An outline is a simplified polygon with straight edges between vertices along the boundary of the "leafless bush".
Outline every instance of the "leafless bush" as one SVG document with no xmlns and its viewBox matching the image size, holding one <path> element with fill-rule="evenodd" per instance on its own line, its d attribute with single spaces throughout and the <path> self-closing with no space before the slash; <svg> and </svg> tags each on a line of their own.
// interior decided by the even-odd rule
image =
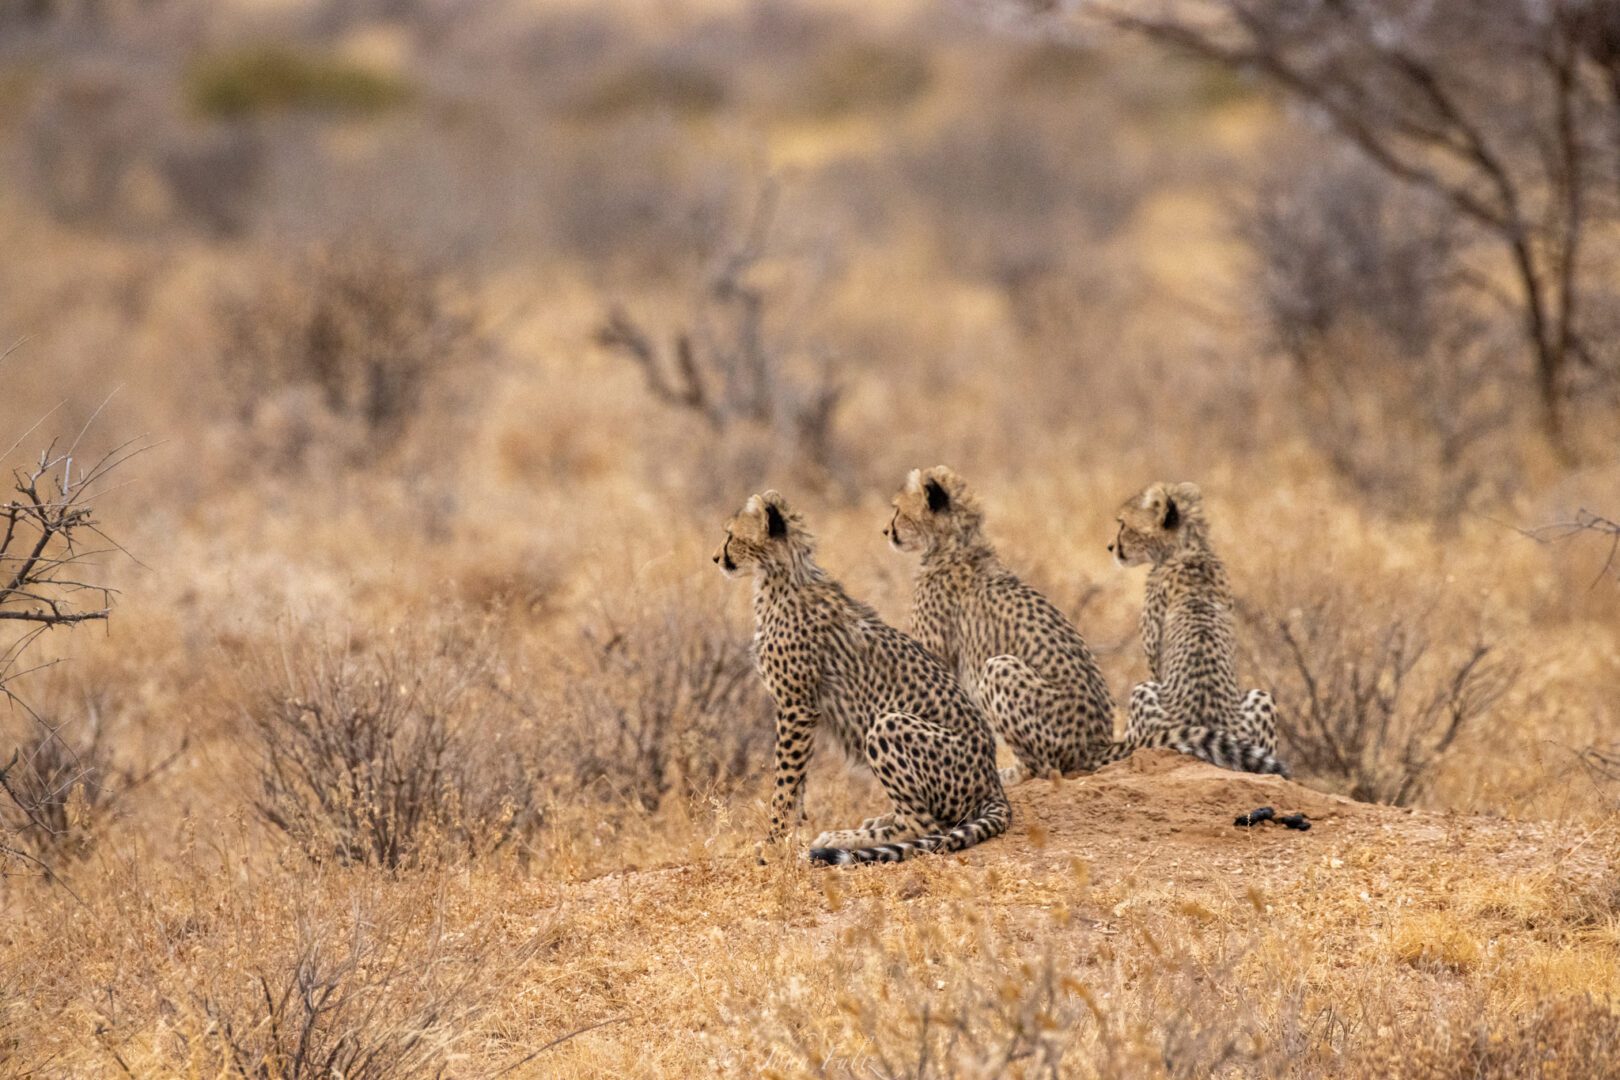
<svg viewBox="0 0 1620 1080">
<path fill-rule="evenodd" d="M 1503 434 L 1514 411 L 1513 338 L 1497 319 L 1481 316 L 1470 292 L 1459 227 L 1432 193 L 1404 189 L 1356 155 L 1325 147 L 1302 165 L 1283 165 L 1260 191 L 1246 226 L 1261 268 L 1261 301 L 1274 346 L 1289 359 L 1304 391 L 1297 399 L 1306 432 L 1335 468 L 1365 496 L 1393 511 L 1451 522 L 1482 487 L 1503 488 L 1512 461 Z"/>
<path fill-rule="evenodd" d="M 338 1076 L 368 1080 L 445 1074 L 456 1044 L 488 1002 L 479 964 L 453 955 L 440 919 L 430 920 L 426 936 L 395 916 L 376 923 L 356 917 L 348 928 L 332 925 L 337 919 L 314 915 L 299 927 L 296 950 L 283 965 L 254 974 L 251 985 L 233 993 L 218 985 L 198 995 L 198 1004 L 207 1021 L 197 1048 L 219 1073 L 261 1080 L 321 1080 Z"/>
<path fill-rule="evenodd" d="M 131 74 L 107 67 L 66 71 L 41 96 L 25 127 L 34 191 L 54 218 L 68 224 L 105 226 L 126 224 L 129 214 L 128 188 L 147 149 L 154 142 L 159 116 L 149 96 L 136 91 Z"/>
<path fill-rule="evenodd" d="M 961 123 L 948 125 L 938 136 L 902 154 L 901 169 L 943 250 L 942 257 L 959 271 L 1015 291 L 1041 275 L 1084 264 L 1093 253 L 1088 248 L 1126 223 L 1143 187 L 1132 180 L 1107 142 L 1112 129 L 1101 122 L 1076 122 L 1072 110 L 1052 116 L 1050 100 L 995 96 L 986 99 L 996 103 L 974 111 Z"/>
<path fill-rule="evenodd" d="M 532 826 L 538 817 L 534 777 L 512 731 L 502 729 L 491 687 L 492 669 L 483 638 L 468 640 L 452 630 L 439 641 L 407 636 L 368 647 L 290 642 L 243 705 L 257 743 L 259 791 L 253 803 L 263 820 L 290 836 L 310 857 L 396 867 L 437 844 L 473 855 L 495 850 Z"/>
<path fill-rule="evenodd" d="M 1428 627 L 1432 612 L 1409 608 L 1372 617 L 1368 609 L 1339 594 L 1325 594 L 1278 618 L 1245 610 L 1257 666 L 1278 704 L 1285 755 L 1299 772 L 1339 780 L 1354 799 L 1408 806 L 1422 796 L 1447 752 L 1486 717 L 1518 678 L 1518 662 L 1481 637 L 1461 648 L 1447 647 Z"/>
<path fill-rule="evenodd" d="M 445 276 L 424 265 L 364 243 L 318 250 L 261 283 L 252 294 L 224 297 L 219 312 L 223 333 L 219 366 L 241 421 L 273 443 L 284 465 L 298 464 L 314 441 L 332 443 L 351 464 L 396 445 L 436 391 L 446 389 L 440 374 L 466 360 L 475 347 L 473 322 L 454 307 Z"/>
<path fill-rule="evenodd" d="M 597 342 L 638 366 L 652 395 L 667 405 L 699 415 L 713 432 L 727 433 L 743 427 L 768 432 L 789 451 L 792 458 L 826 474 L 836 467 L 834 423 L 844 392 L 825 361 L 795 364 L 794 350 L 782 329 L 768 319 L 769 294 L 751 276 L 763 257 L 776 205 L 776 189 L 767 185 L 754 208 L 742 241 L 722 253 L 696 299 L 693 325 L 675 333 L 667 349 L 622 307 L 612 308 L 597 333 Z"/>
<path fill-rule="evenodd" d="M 250 125 L 215 122 L 201 126 L 180 116 L 161 84 L 155 84 L 142 70 L 109 64 L 71 63 L 61 72 L 46 76 L 22 131 L 32 191 L 50 215 L 67 225 L 128 231 L 181 222 L 215 235 L 238 235 L 250 224 L 266 178 L 266 145 L 263 131 Z"/>
<path fill-rule="evenodd" d="M 589 666 L 569 692 L 577 726 L 565 744 L 566 757 L 572 761 L 579 786 L 604 786 L 612 795 L 633 799 L 651 811 L 672 791 L 688 796 L 726 790 L 759 776 L 773 739 L 771 715 L 747 650 L 731 627 L 717 618 L 671 609 L 658 616 L 630 624 L 588 628 Z"/>
<path fill-rule="evenodd" d="M 1155 963 L 1131 975 L 1114 965 L 1083 962 L 1062 948 L 1021 946 L 986 932 L 969 942 L 939 940 L 946 936 L 923 931 L 928 964 L 917 954 L 884 950 L 875 937 L 876 926 L 858 923 L 850 932 L 873 935 L 872 948 L 824 973 L 826 984 L 838 987 L 835 1010 L 802 979 L 783 979 L 767 1002 L 748 1002 L 748 1022 L 760 1026 L 781 1061 L 831 1077 L 879 1076 L 912 1080 L 967 1080 L 1014 1075 L 1037 1077 L 1106 1077 L 1151 1075 L 1169 1078 L 1281 1074 L 1290 1050 L 1268 1035 L 1273 1010 L 1293 1018 L 1294 1002 L 1262 1009 L 1219 1001 L 1218 971 L 1235 969 L 1246 948 L 1232 941 L 1234 957 L 1215 961 L 1186 952 L 1171 927 L 1131 926 L 1123 932 L 1154 950 Z M 846 1038 L 860 1053 L 830 1053 L 824 1042 L 830 1028 Z M 1052 935 L 1060 940 L 1075 936 L 1072 930 Z"/>
<path fill-rule="evenodd" d="M 554 163 L 555 177 L 541 176 L 546 185 L 544 196 L 552 246 L 579 259 L 592 272 L 608 280 L 671 280 L 687 272 L 695 253 L 702 253 L 723 224 L 733 185 L 728 171 L 709 159 L 695 160 L 684 152 L 684 129 L 661 117 L 639 117 L 580 140 L 566 160 Z"/>
<path fill-rule="evenodd" d="M 90 502 L 108 475 L 141 449 L 132 442 L 86 465 L 75 460 L 77 442 L 63 450 L 54 443 L 29 467 L 14 472 L 14 496 L 0 505 L 0 624 L 15 624 L 21 632 L 0 646 L 0 697 L 40 726 L 38 735 L 13 750 L 0 773 L 0 856 L 16 857 L 50 872 L 37 853 L 68 834 L 69 799 L 74 783 L 85 775 L 72 750 L 13 690 L 14 681 L 32 670 L 26 666 L 30 646 L 49 629 L 107 619 L 113 590 L 85 579 L 83 572 L 95 555 L 117 548 L 102 532 Z M 32 853 L 8 843 L 13 835 L 23 836 Z M 91 797 L 89 791 L 80 791 L 81 805 Z M 92 597 L 92 607 L 80 606 L 84 597 Z"/>
<path fill-rule="evenodd" d="M 183 137 L 169 140 L 162 146 L 158 166 L 177 214 L 207 232 L 224 237 L 243 234 L 252 221 L 264 183 L 268 150 L 263 133 L 251 124 L 217 124 Z"/>
<path fill-rule="evenodd" d="M 15 835 L 41 859 L 87 855 L 97 839 L 97 827 L 114 814 L 129 795 L 171 767 L 188 744 L 183 738 L 173 752 L 143 770 L 117 758 L 109 733 L 109 711 L 115 706 L 103 692 L 85 696 L 82 715 L 68 720 L 30 715 L 30 733 L 13 752 L 11 764 L 0 774 L 0 782 L 22 812 Z"/>
</svg>

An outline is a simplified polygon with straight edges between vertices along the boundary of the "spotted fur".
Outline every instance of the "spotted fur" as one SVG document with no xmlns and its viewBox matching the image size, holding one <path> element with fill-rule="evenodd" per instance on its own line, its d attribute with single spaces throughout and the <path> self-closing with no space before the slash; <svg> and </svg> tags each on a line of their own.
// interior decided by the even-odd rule
<svg viewBox="0 0 1620 1080">
<path fill-rule="evenodd" d="M 1110 548 L 1121 565 L 1151 564 L 1139 630 L 1153 680 L 1133 688 L 1127 731 L 1142 731 L 1173 723 L 1191 723 L 1222 731 L 1273 754 L 1276 746 L 1276 711 L 1271 696 L 1261 689 L 1241 693 L 1236 675 L 1233 601 L 1225 568 L 1211 547 L 1199 489 L 1192 483 L 1151 485 L 1121 506 L 1116 537 Z"/>
<path fill-rule="evenodd" d="M 1083 636 L 1059 610 L 1002 564 L 983 532 L 983 514 L 977 499 L 962 479 L 946 466 L 913 471 L 893 501 L 894 511 L 885 533 L 895 547 L 921 555 L 915 583 L 912 634 L 941 658 L 984 709 L 993 728 L 1011 750 L 1018 764 L 1001 771 L 1004 784 L 1014 784 L 1028 777 L 1088 772 L 1147 746 L 1169 747 L 1225 767 L 1264 772 L 1279 771 L 1270 754 L 1223 731 L 1195 723 L 1165 723 L 1130 731 L 1122 742 L 1113 740 L 1114 705 L 1108 687 Z"/>
<path fill-rule="evenodd" d="M 856 600 L 815 563 L 813 536 L 778 492 L 755 495 L 729 523 L 714 560 L 730 577 L 748 572 L 754 580 L 755 664 L 778 708 L 770 839 L 782 838 L 802 815 L 803 784 L 818 725 L 826 724 L 851 760 L 869 766 L 893 803 L 892 812 L 867 821 L 857 828 L 823 833 L 814 841 L 810 859 L 820 863 L 895 862 L 929 851 L 957 851 L 1001 834 L 1010 824 L 1010 809 L 995 767 L 994 738 L 981 711 L 941 663 L 913 639 L 884 623 L 870 607 Z"/>
</svg>

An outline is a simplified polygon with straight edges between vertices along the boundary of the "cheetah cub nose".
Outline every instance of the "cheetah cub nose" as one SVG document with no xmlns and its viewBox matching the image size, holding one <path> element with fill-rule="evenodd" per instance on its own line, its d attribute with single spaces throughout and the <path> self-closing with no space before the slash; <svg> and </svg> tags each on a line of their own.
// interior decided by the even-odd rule
<svg viewBox="0 0 1620 1080">
<path fill-rule="evenodd" d="M 1109 552 L 1113 552 L 1115 547 L 1114 543 L 1107 544 L 1107 549 Z"/>
</svg>

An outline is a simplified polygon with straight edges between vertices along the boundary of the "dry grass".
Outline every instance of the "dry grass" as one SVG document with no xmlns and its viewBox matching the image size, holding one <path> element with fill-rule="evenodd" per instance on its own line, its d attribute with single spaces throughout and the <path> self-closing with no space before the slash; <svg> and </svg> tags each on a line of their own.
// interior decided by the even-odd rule
<svg viewBox="0 0 1620 1080">
<path fill-rule="evenodd" d="M 161 444 L 96 501 L 96 519 L 133 554 L 96 555 L 94 580 L 117 590 L 110 623 L 35 641 L 32 662 L 65 661 L 9 684 L 62 738 L 19 709 L 0 710 L 0 763 L 21 747 L 38 757 L 63 843 L 36 847 L 59 881 L 16 859 L 0 864 L 0 1072 L 6 1075 L 509 1076 L 1582 1076 L 1620 1070 L 1615 722 L 1620 719 L 1620 620 L 1605 536 L 1540 545 L 1516 529 L 1620 510 L 1614 442 L 1571 431 L 1588 456 L 1566 465 L 1523 424 L 1503 424 L 1454 455 L 1393 399 L 1425 384 L 1384 375 L 1418 348 L 1350 317 L 1310 343 L 1313 361 L 1357 359 L 1350 417 L 1313 389 L 1259 327 L 1257 264 L 1235 211 L 1298 129 L 1247 85 L 1114 39 L 1052 43 L 904 6 L 885 13 L 694 2 L 660 7 L 490 4 L 450 26 L 417 4 L 372 19 L 293 5 L 193 19 L 7 29 L 0 79 L 31 119 L 0 127 L 0 239 L 0 344 L 0 432 L 75 432 L 116 386 L 90 437 L 150 431 Z M 843 875 L 753 857 L 763 827 L 772 715 L 747 662 L 748 593 L 707 562 L 727 513 L 764 486 L 799 491 L 828 568 L 893 621 L 905 619 L 910 564 L 882 542 L 888 497 L 908 469 L 945 461 L 979 487 L 1002 555 L 1079 621 L 1118 697 L 1147 671 L 1135 639 L 1143 579 L 1110 564 L 1113 507 L 1150 478 L 1197 479 L 1245 611 L 1243 675 L 1289 705 L 1304 786 L 1234 776 L 1154 755 L 1084 780 L 1018 789 L 1012 833 L 961 856 Z M 188 42 L 228 57 L 283 47 L 409 82 L 387 110 L 267 109 L 200 133 L 185 98 Z M 162 163 L 203 137 L 253 140 L 261 164 L 225 235 L 196 227 Z M 807 835 L 877 813 L 877 785 L 824 750 L 811 767 Z M 49 162 L 30 161 L 30 135 L 104 85 L 141 88 Z M 76 167 L 104 214 L 67 215 L 13 177 Z M 600 341 L 604 316 L 618 308 L 652 341 L 663 382 Z M 1313 814 L 1311 832 L 1232 828 L 1232 815 L 1266 803 Z M 712 409 L 678 407 L 683 335 Z M 1477 643 L 1489 645 L 1486 678 L 1447 696 Z M 779 201 L 757 245 L 748 208 L 773 184 Z M 1486 412 L 1516 391 L 1511 371 L 1476 401 Z M 1314 713 L 1288 632 L 1324 698 Z M 1396 411 L 1409 457 L 1379 439 Z M 1335 764 L 1325 738 L 1354 742 Z"/>
</svg>

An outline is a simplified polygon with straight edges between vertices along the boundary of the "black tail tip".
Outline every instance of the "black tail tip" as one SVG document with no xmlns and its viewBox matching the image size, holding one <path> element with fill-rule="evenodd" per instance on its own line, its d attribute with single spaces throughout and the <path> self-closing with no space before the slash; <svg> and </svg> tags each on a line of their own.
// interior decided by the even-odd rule
<svg viewBox="0 0 1620 1080">
<path fill-rule="evenodd" d="M 1285 779 L 1291 779 L 1291 772 L 1287 765 L 1279 758 L 1272 754 L 1263 752 L 1258 752 L 1250 755 L 1247 762 L 1247 771 L 1263 774 L 1273 774 Z"/>
<path fill-rule="evenodd" d="M 836 848 L 812 848 L 809 852 L 809 860 L 812 865 L 822 865 L 829 866 L 849 864 L 852 860 L 851 854 L 847 850 Z"/>
</svg>

